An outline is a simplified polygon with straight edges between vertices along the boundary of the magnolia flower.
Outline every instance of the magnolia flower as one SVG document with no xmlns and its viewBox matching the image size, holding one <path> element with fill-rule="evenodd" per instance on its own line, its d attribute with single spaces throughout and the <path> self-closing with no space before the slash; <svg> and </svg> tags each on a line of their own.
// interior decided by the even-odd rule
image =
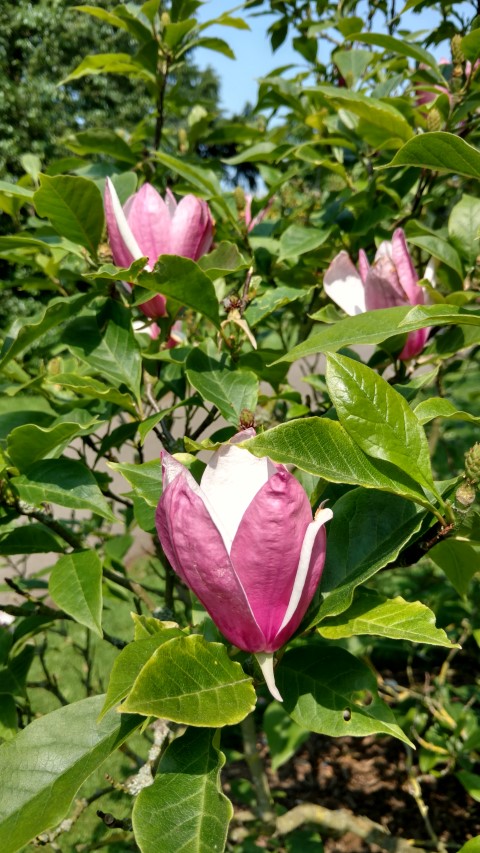
<svg viewBox="0 0 480 853">
<path fill-rule="evenodd" d="M 226 638 L 240 649 L 256 654 L 272 696 L 282 701 L 273 678 L 273 652 L 282 646 L 297 629 L 317 588 L 325 561 L 326 537 L 324 525 L 332 516 L 331 510 L 320 508 L 313 520 L 309 501 L 303 488 L 284 466 L 275 464 L 267 458 L 258 459 L 236 444 L 253 436 L 256 430 L 250 428 L 239 433 L 213 455 L 204 472 L 199 486 L 186 468 L 166 452 L 162 453 L 163 473 L 163 493 L 157 509 L 156 524 L 160 542 L 175 572 L 194 592 Z"/>
<path fill-rule="evenodd" d="M 427 297 L 423 288 L 418 285 L 418 276 L 413 266 L 402 229 L 396 229 L 391 240 L 382 242 L 377 250 L 373 264 L 371 266 L 364 251 L 360 249 L 357 270 L 346 251 L 341 251 L 334 259 L 324 275 L 324 288 L 327 295 L 349 315 L 355 315 L 367 311 L 404 305 L 426 305 Z M 404 361 L 417 355 L 422 351 L 430 330 L 426 328 L 409 333 L 405 344 L 399 356 Z M 423 276 L 434 284 L 434 264 L 430 261 Z"/>
<path fill-rule="evenodd" d="M 256 226 L 261 223 L 268 213 L 273 204 L 273 197 L 268 200 L 266 205 L 253 218 L 251 209 L 253 198 L 251 194 L 247 194 L 245 197 L 245 202 L 244 217 L 248 232 L 252 231 Z"/>
<path fill-rule="evenodd" d="M 136 259 L 148 257 L 146 269 L 151 270 L 161 254 L 173 254 L 197 260 L 210 249 L 213 238 L 213 221 L 207 203 L 191 194 L 184 197 L 178 204 L 168 188 L 164 201 L 154 187 L 147 183 L 129 198 L 122 208 L 112 182 L 107 177 L 104 200 L 108 237 L 114 262 L 119 267 L 129 267 Z M 166 298 L 159 294 L 139 306 L 146 316 L 155 319 L 166 315 Z"/>
</svg>

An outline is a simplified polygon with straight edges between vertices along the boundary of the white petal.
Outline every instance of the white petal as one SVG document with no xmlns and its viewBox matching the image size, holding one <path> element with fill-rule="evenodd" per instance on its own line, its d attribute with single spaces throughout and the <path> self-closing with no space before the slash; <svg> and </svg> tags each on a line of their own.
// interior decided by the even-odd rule
<svg viewBox="0 0 480 853">
<path fill-rule="evenodd" d="M 379 246 L 376 252 L 375 257 L 375 262 L 385 257 L 390 258 L 388 259 L 393 260 L 393 249 L 391 241 L 383 241 Z"/>
<path fill-rule="evenodd" d="M 423 278 L 429 281 L 432 287 L 436 287 L 436 276 L 435 271 L 436 267 L 436 263 L 434 258 L 430 258 L 430 259 L 425 269 L 424 273 Z"/>
<path fill-rule="evenodd" d="M 257 493 L 276 471 L 274 464 L 266 457 L 259 459 L 253 456 L 248 450 L 229 444 L 219 449 L 212 457 L 205 470 L 201 482 L 201 490 L 221 524 L 220 530 L 225 532 L 224 541 L 229 554 L 233 540 L 246 510 Z"/>
<path fill-rule="evenodd" d="M 326 295 L 349 315 L 356 315 L 366 311 L 364 288 L 361 277 L 347 253 L 343 251 L 334 259 L 325 273 L 323 282 Z"/>
<path fill-rule="evenodd" d="M 164 200 L 168 210 L 170 216 L 172 219 L 174 215 L 177 208 L 177 203 L 175 198 L 170 188 L 167 188 Z"/>
<path fill-rule="evenodd" d="M 265 680 L 265 682 L 272 696 L 280 702 L 284 701 L 278 690 L 275 683 L 273 664 L 273 653 L 266 653 L 260 652 L 255 655 Z"/>
<path fill-rule="evenodd" d="M 114 214 L 117 226 L 124 243 L 128 250 L 135 260 L 141 259 L 144 255 L 139 246 L 128 223 L 123 209 L 112 181 L 107 177 L 107 183 L 111 199 Z M 148 263 L 144 269 L 150 270 Z"/>
<path fill-rule="evenodd" d="M 277 633 L 279 633 L 288 623 L 297 609 L 305 584 L 309 568 L 312 551 L 317 534 L 320 528 L 333 517 L 332 509 L 322 508 L 317 512 L 313 521 L 308 525 L 303 542 L 296 574 L 289 603 L 282 622 Z"/>
</svg>

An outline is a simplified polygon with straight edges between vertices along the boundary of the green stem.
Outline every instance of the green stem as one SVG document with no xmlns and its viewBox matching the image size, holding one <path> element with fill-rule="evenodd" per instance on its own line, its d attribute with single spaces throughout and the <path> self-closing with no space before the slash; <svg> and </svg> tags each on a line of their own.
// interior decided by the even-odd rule
<svg viewBox="0 0 480 853">
<path fill-rule="evenodd" d="M 257 742 L 255 725 L 253 712 L 241 722 L 241 726 L 243 741 L 245 759 L 249 768 L 255 790 L 257 802 L 257 812 L 258 816 L 264 824 L 274 824 L 275 816 L 272 807 L 272 801 L 268 781 L 263 764 L 257 749 Z"/>
</svg>

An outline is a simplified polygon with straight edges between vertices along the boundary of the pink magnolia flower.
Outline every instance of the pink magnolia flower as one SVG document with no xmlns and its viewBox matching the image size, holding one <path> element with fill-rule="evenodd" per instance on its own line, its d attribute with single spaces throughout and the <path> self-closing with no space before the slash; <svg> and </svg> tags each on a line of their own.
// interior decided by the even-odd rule
<svg viewBox="0 0 480 853">
<path fill-rule="evenodd" d="M 252 217 L 252 213 L 251 209 L 253 198 L 251 194 L 247 194 L 245 197 L 245 204 L 244 217 L 248 232 L 252 231 L 258 224 L 262 222 L 272 206 L 274 201 L 273 197 L 269 199 L 265 207 L 258 212 L 255 217 Z"/>
<path fill-rule="evenodd" d="M 313 520 L 310 504 L 304 489 L 283 465 L 276 465 L 267 458 L 258 459 L 236 444 L 253 436 L 256 430 L 250 428 L 239 433 L 212 455 L 199 486 L 186 468 L 166 452 L 162 453 L 163 473 L 163 493 L 156 512 L 156 524 L 160 542 L 175 572 L 192 589 L 226 638 L 241 649 L 256 654 L 271 694 L 281 701 L 273 676 L 273 652 L 282 646 L 297 629 L 317 588 L 324 565 L 326 548 L 325 522 L 333 516 L 330 509 L 320 509 Z"/>
<path fill-rule="evenodd" d="M 391 240 L 382 242 L 377 250 L 373 264 L 369 264 L 366 254 L 362 249 L 359 253 L 358 271 L 346 251 L 341 251 L 334 259 L 324 275 L 324 288 L 327 295 L 349 315 L 355 315 L 367 311 L 404 305 L 422 305 L 427 303 L 427 297 L 423 288 L 418 285 L 419 278 L 415 270 L 407 247 L 403 229 L 396 229 Z M 405 344 L 399 356 L 403 361 L 412 358 L 422 352 L 430 330 L 426 328 L 409 333 Z M 423 275 L 434 285 L 434 267 L 430 261 Z"/>
<path fill-rule="evenodd" d="M 191 194 L 184 197 L 178 204 L 168 188 L 164 200 L 153 186 L 147 183 L 137 192 L 132 195 L 122 207 L 112 182 L 107 177 L 104 200 L 108 237 L 114 262 L 119 267 L 129 267 L 137 258 L 148 257 L 147 269 L 151 269 L 161 254 L 172 254 L 197 260 L 210 249 L 213 238 L 213 221 L 207 203 Z M 166 315 L 166 298 L 159 294 L 139 306 L 146 316 L 155 319 Z"/>
<path fill-rule="evenodd" d="M 415 82 L 416 104 L 420 106 L 430 103 L 437 98 L 439 94 L 447 94 L 451 107 L 453 104 L 453 98 L 452 94 L 447 86 L 443 86 L 438 84 L 434 84 L 426 88 L 426 84 L 422 84 L 421 82 Z M 441 58 L 439 61 L 439 65 L 450 65 L 451 63 L 449 59 L 445 58 Z M 420 62 L 419 69 L 424 70 L 429 70 L 428 65 Z"/>
</svg>

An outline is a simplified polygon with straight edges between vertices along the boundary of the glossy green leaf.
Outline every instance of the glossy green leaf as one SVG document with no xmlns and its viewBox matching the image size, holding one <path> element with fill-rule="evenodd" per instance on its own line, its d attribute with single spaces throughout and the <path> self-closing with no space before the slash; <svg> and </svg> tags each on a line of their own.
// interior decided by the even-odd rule
<svg viewBox="0 0 480 853">
<path fill-rule="evenodd" d="M 404 473 L 384 461 L 367 456 L 350 436 L 340 423 L 329 419 L 312 417 L 277 426 L 241 444 L 256 456 L 268 456 L 277 462 L 293 464 L 302 469 L 331 482 L 344 483 L 363 486 L 369 489 L 378 489 L 400 495 L 426 506 L 430 506 L 421 488 Z"/>
<path fill-rule="evenodd" d="M 2 694 L 0 701 L 0 740 L 8 741 L 15 737 L 18 729 L 17 710 L 15 700 L 13 696 L 8 694 Z"/>
<path fill-rule="evenodd" d="M 121 392 L 99 380 L 87 375 L 62 373 L 46 377 L 45 382 L 46 385 L 60 386 L 68 389 L 81 397 L 102 400 L 113 404 L 133 414 L 136 413 L 134 402 L 130 394 Z"/>
<path fill-rule="evenodd" d="M 230 660 L 225 647 L 218 643 L 207 643 L 199 634 L 170 640 L 162 645 L 151 657 L 138 676 L 129 695 L 122 708 L 126 712 L 132 712 L 164 718 L 187 725 L 216 727 L 233 724 L 243 719 L 254 707 L 256 698 L 251 679 L 243 671 L 239 664 Z"/>
<path fill-rule="evenodd" d="M 109 378 L 116 384 L 125 384 L 138 399 L 140 391 L 141 371 L 141 354 L 132 328 L 130 311 L 113 300 L 108 300 L 97 314 L 80 317 L 76 320 L 71 322 L 61 338 L 75 354 L 101 375 Z"/>
<path fill-rule="evenodd" d="M 46 333 L 79 313 L 85 305 L 92 301 L 96 294 L 93 289 L 91 292 L 72 297 L 61 297 L 57 299 L 53 299 L 37 320 L 14 329 L 6 336 L 0 359 L 0 368 L 4 368 L 10 360 L 23 352 Z"/>
<path fill-rule="evenodd" d="M 206 353 L 198 347 L 193 349 L 187 359 L 186 370 L 188 381 L 202 396 L 206 400 L 216 405 L 223 417 L 234 425 L 238 426 L 241 411 L 245 408 L 255 412 L 259 388 L 259 381 L 255 374 L 249 370 L 235 369 L 224 356 L 216 357 Z"/>
<path fill-rule="evenodd" d="M 26 424 L 18 427 L 9 434 L 7 442 L 7 451 L 13 464 L 18 468 L 20 472 L 24 472 L 31 464 L 46 457 L 56 456 L 60 455 L 74 437 L 88 432 L 89 428 L 77 423 L 71 423 L 65 421 L 48 428 L 39 427 L 33 424 Z M 90 428 L 97 422 L 97 417 L 90 419 Z"/>
<path fill-rule="evenodd" d="M 461 420 L 476 424 L 480 424 L 480 416 L 476 416 L 468 412 L 457 410 L 456 406 L 445 398 L 435 397 L 420 402 L 414 409 L 415 414 L 421 424 L 425 424 L 438 417 L 445 419 Z"/>
<path fill-rule="evenodd" d="M 64 540 L 50 531 L 44 524 L 31 522 L 27 524 L 21 524 L 17 527 L 4 533 L 0 533 L 0 555 L 21 555 L 41 553 L 60 552 L 64 551 L 67 546 Z"/>
<path fill-rule="evenodd" d="M 317 624 L 327 617 L 342 613 L 350 607 L 356 588 L 398 557 L 401 551 L 419 530 L 425 515 L 409 502 L 398 496 L 357 488 L 346 493 L 334 505 L 333 519 L 329 522 L 327 531 L 328 543 L 326 560 L 320 586 L 322 601 L 315 614 L 310 619 L 310 624 Z"/>
<path fill-rule="evenodd" d="M 104 706 L 102 710 L 102 716 L 109 710 L 117 706 L 128 694 L 141 671 L 158 648 L 164 643 L 182 634 L 179 628 L 163 628 L 163 630 L 152 635 L 128 644 L 120 653 L 114 663 L 110 677 Z"/>
<path fill-rule="evenodd" d="M 207 199 L 211 199 L 221 209 L 237 232 L 240 233 L 240 228 L 237 219 L 236 211 L 229 206 L 225 198 L 217 177 L 213 171 L 193 165 L 186 160 L 174 157 L 162 151 L 155 151 L 154 155 L 156 159 L 175 174 L 178 174 L 195 187 L 200 190 L 203 196 Z"/>
<path fill-rule="evenodd" d="M 126 480 L 131 484 L 139 495 L 146 500 L 149 505 L 156 507 L 161 496 L 162 490 L 162 469 L 160 459 L 156 459 L 151 461 L 137 464 L 107 462 L 110 468 L 121 473 Z"/>
<path fill-rule="evenodd" d="M 93 153 L 105 154 L 114 159 L 133 164 L 137 163 L 137 157 L 122 136 L 110 129 L 106 128 L 96 128 L 79 132 L 71 136 L 67 137 L 64 141 L 65 146 L 75 153 L 81 155 Z"/>
<path fill-rule="evenodd" d="M 26 200 L 33 200 L 34 191 L 28 188 L 24 187 L 19 184 L 15 184 L 8 181 L 0 180 L 0 194 L 4 193 L 10 196 Z"/>
<path fill-rule="evenodd" d="M 38 461 L 30 467 L 27 474 L 12 478 L 11 483 L 19 498 L 29 504 L 38 506 L 44 503 L 52 503 L 61 506 L 81 510 L 88 510 L 114 523 L 115 518 L 93 475 L 81 462 L 64 458 Z"/>
<path fill-rule="evenodd" d="M 425 66 L 427 66 L 433 71 L 440 83 L 445 84 L 445 80 L 437 63 L 434 56 L 426 49 L 414 43 L 410 40 L 401 40 L 385 34 L 365 32 L 356 32 L 348 36 L 349 41 L 369 44 L 383 48 L 391 53 L 406 56 L 414 59 Z"/>
<path fill-rule="evenodd" d="M 151 37 L 151 33 L 134 15 L 130 14 L 128 9 L 124 6 L 116 6 L 115 11 L 111 12 L 99 7 L 87 5 L 79 5 L 74 8 L 78 11 L 83 12 L 98 18 L 114 27 L 123 29 L 128 32 L 140 41 L 142 41 Z"/>
<path fill-rule="evenodd" d="M 479 803 L 480 803 L 480 775 L 478 774 L 463 770 L 461 770 L 455 774 L 472 799 Z M 480 852 L 480 843 L 478 849 Z M 475 850 L 472 847 L 472 853 Z M 471 840 L 475 842 L 475 839 Z"/>
<path fill-rule="evenodd" d="M 82 177 L 72 176 L 60 176 L 50 177 L 46 175 L 40 175 L 40 188 L 34 193 L 34 202 L 38 215 L 49 218 L 55 230 L 64 237 L 86 248 L 91 254 L 95 256 L 101 237 L 104 224 L 103 203 L 99 189 L 92 181 Z"/>
<path fill-rule="evenodd" d="M 480 554 L 469 542 L 452 538 L 440 542 L 428 552 L 428 556 L 442 569 L 459 595 L 466 596 L 473 576 L 480 571 Z"/>
<path fill-rule="evenodd" d="M 217 328 L 219 327 L 219 314 L 218 299 L 213 285 L 208 275 L 191 259 L 169 255 L 161 255 L 152 272 L 143 272 L 138 275 L 137 282 L 143 288 L 173 299 L 177 303 L 199 312 L 212 321 Z M 145 301 L 145 295 L 140 301 L 135 290 L 136 302 Z M 150 294 L 146 294 L 146 298 L 149 298 Z"/>
<path fill-rule="evenodd" d="M 407 238 L 409 243 L 413 244 L 455 271 L 459 277 L 463 282 L 463 272 L 461 260 L 455 248 L 446 240 L 436 235 L 424 233 L 420 234 L 412 234 L 407 228 Z"/>
<path fill-rule="evenodd" d="M 388 599 L 370 590 L 360 590 L 349 609 L 340 615 L 323 622 L 317 630 L 325 638 L 334 640 L 361 635 L 372 635 L 411 642 L 445 646 L 452 649 L 452 645 L 444 631 L 435 627 L 435 615 L 431 610 L 419 601 L 409 603 L 399 596 L 392 599 Z"/>
<path fill-rule="evenodd" d="M 421 486 L 434 492 L 428 443 L 423 429 L 407 402 L 389 383 L 371 369 L 359 362 L 344 356 L 330 354 L 328 358 L 326 376 L 328 389 L 340 421 L 353 439 L 366 454 L 374 458 L 383 460 L 397 467 Z"/>
<path fill-rule="evenodd" d="M 279 260 L 293 258 L 312 251 L 325 243 L 329 236 L 330 231 L 311 228 L 295 224 L 291 224 L 282 234 L 280 240 L 280 253 Z"/>
<path fill-rule="evenodd" d="M 263 718 L 263 726 L 268 742 L 273 770 L 277 769 L 292 757 L 300 746 L 310 737 L 310 731 L 298 725 L 286 712 L 282 704 L 274 700 L 267 706 Z"/>
<path fill-rule="evenodd" d="M 61 556 L 51 571 L 48 586 L 50 595 L 57 606 L 73 617 L 77 621 L 102 637 L 102 565 L 96 550 L 84 550 Z"/>
<path fill-rule="evenodd" d="M 382 168 L 388 168 L 402 166 L 414 166 L 476 178 L 480 178 L 480 152 L 473 146 L 457 135 L 441 131 L 435 131 L 419 135 L 408 141 L 395 155 L 391 162 Z"/>
<path fill-rule="evenodd" d="M 388 133 L 389 137 L 399 145 L 411 139 L 413 131 L 408 122 L 400 111 L 386 101 L 382 101 L 361 93 L 328 85 L 321 85 L 305 91 L 320 94 L 328 100 L 365 120 L 368 124 Z"/>
<path fill-rule="evenodd" d="M 199 259 L 198 266 L 213 280 L 222 276 L 248 268 L 250 263 L 240 252 L 237 246 L 233 243 L 222 241 L 216 247 L 213 251 Z"/>
<path fill-rule="evenodd" d="M 189 728 L 182 736 L 174 740 L 161 759 L 153 785 L 143 789 L 136 799 L 133 810 L 133 824 L 136 840 L 142 853 L 197 853 L 221 853 L 225 848 L 228 826 L 233 814 L 232 804 L 221 791 L 219 773 L 226 759 L 216 746 L 218 738 L 215 733 L 208 730 Z"/>
<path fill-rule="evenodd" d="M 95 696 L 61 708 L 34 721 L 8 742 L 0 746 L 0 763 L 2 770 L 0 785 L 0 836 L 2 840 L 2 853 L 14 853 L 43 831 L 59 823 L 66 815 L 77 791 L 85 780 L 118 748 L 141 722 L 138 717 L 124 716 L 111 712 L 99 724 L 95 723 L 105 697 Z"/>
<path fill-rule="evenodd" d="M 463 845 L 457 853 L 480 853 L 480 836 L 475 837 L 477 838 L 472 838 Z"/>
<path fill-rule="evenodd" d="M 461 47 L 465 57 L 473 62 L 475 62 L 480 54 L 480 32 L 477 28 L 475 28 L 461 39 Z"/>
<path fill-rule="evenodd" d="M 121 53 L 108 53 L 104 54 L 98 54 L 85 57 L 79 65 L 65 78 L 58 85 L 62 85 L 89 75 L 108 74 L 117 74 L 129 76 L 135 78 L 142 78 L 148 82 L 155 83 L 155 79 L 154 75 L 146 70 L 140 62 L 135 59 L 132 55 Z"/>
<path fill-rule="evenodd" d="M 348 317 L 330 325 L 325 325 L 319 330 L 315 330 L 307 340 L 296 346 L 283 356 L 281 360 L 292 362 L 304 357 L 323 352 L 334 352 L 346 346 L 362 344 L 378 344 L 397 334 L 406 333 L 430 326 L 439 326 L 455 324 L 480 325 L 480 312 L 451 305 L 411 306 L 402 306 L 372 311 Z"/>
<path fill-rule="evenodd" d="M 389 734 L 410 745 L 410 741 L 395 721 L 392 711 L 378 696 L 376 678 L 371 669 L 344 649 L 329 644 L 295 648 L 284 655 L 276 671 L 276 682 L 283 699 L 285 709 L 298 725 L 306 729 L 332 737 L 347 736 L 361 737 L 373 734 Z"/>
<path fill-rule="evenodd" d="M 480 205 L 480 200 L 473 196 L 464 194 L 460 200 L 451 211 L 448 222 L 448 229 L 449 239 L 461 256 L 465 258 L 470 266 L 474 268 L 479 251 Z"/>
<path fill-rule="evenodd" d="M 310 291 L 291 287 L 286 285 L 268 289 L 260 296 L 254 299 L 249 305 L 243 315 L 250 327 L 254 327 L 269 315 L 296 300 L 309 295 Z"/>
</svg>

